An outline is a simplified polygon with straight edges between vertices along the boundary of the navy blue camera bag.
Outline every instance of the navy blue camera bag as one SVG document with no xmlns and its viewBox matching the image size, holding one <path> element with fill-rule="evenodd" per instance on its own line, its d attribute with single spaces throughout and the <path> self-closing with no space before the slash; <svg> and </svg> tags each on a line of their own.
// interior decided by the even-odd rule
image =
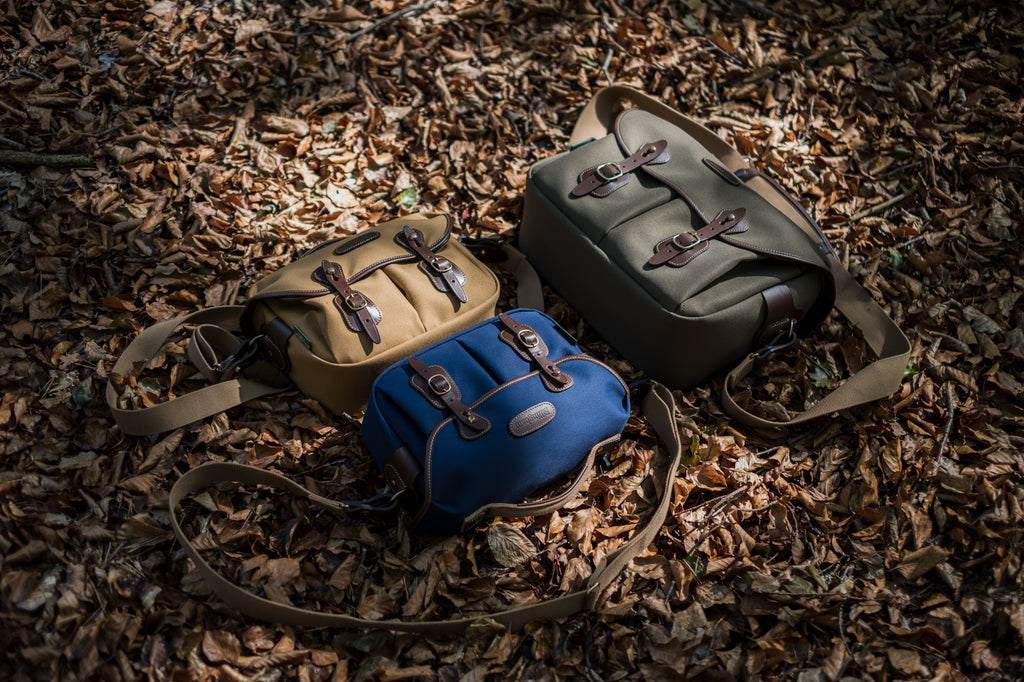
<svg viewBox="0 0 1024 682">
<path fill-rule="evenodd" d="M 543 514 L 558 508 L 575 493 L 599 447 L 619 436 L 630 413 L 629 392 L 621 378 L 608 366 L 583 353 L 566 331 L 546 314 L 531 309 L 519 309 L 491 318 L 424 349 L 386 369 L 374 382 L 361 430 L 368 450 L 382 469 L 392 491 L 412 499 L 413 524 L 423 530 L 450 535 L 484 515 L 518 516 Z M 534 492 L 576 470 L 576 480 L 559 494 L 533 503 L 520 503 Z"/>
</svg>

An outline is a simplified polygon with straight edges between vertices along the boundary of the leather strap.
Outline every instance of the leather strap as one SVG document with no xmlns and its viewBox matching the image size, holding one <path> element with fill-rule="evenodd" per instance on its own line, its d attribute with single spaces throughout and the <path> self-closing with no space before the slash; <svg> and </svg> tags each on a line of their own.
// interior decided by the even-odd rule
<svg viewBox="0 0 1024 682">
<path fill-rule="evenodd" d="M 887 397 L 897 390 L 901 382 L 911 350 L 909 341 L 900 329 L 842 266 L 820 228 L 799 204 L 777 183 L 758 171 L 748 168 L 748 163 L 739 152 L 710 130 L 647 94 L 629 87 L 613 85 L 599 90 L 586 105 L 575 125 L 568 144 L 575 145 L 594 137 L 602 137 L 611 132 L 617 113 L 617 102 L 623 99 L 675 125 L 694 138 L 750 187 L 799 226 L 817 242 L 828 263 L 836 284 L 835 306 L 860 330 L 878 359 L 860 370 L 811 408 L 786 421 L 771 421 L 756 416 L 741 408 L 732 397 L 731 392 L 752 369 L 759 357 L 759 353 L 751 353 L 728 375 L 723 385 L 722 398 L 726 412 L 732 417 L 749 426 L 777 428 L 797 424 L 863 403 Z"/>
<path fill-rule="evenodd" d="M 671 503 L 675 475 L 682 458 L 683 444 L 675 420 L 675 403 L 671 391 L 659 384 L 654 384 L 641 402 L 641 413 L 646 416 L 665 446 L 669 460 L 663 474 L 660 500 L 649 521 L 626 543 L 600 560 L 583 589 L 553 599 L 480 616 L 441 621 L 410 622 L 398 620 L 373 621 L 343 614 L 318 612 L 272 601 L 257 595 L 229 581 L 214 570 L 182 531 L 177 507 L 183 499 L 208 487 L 224 482 L 259 484 L 283 490 L 330 511 L 343 511 L 345 506 L 315 494 L 288 478 L 272 472 L 245 465 L 230 463 L 208 463 L 186 472 L 173 486 L 169 500 L 172 528 L 181 545 L 211 589 L 233 608 L 245 614 L 265 621 L 295 626 L 322 627 L 379 628 L 397 631 L 446 635 L 458 635 L 471 625 L 484 621 L 493 621 L 515 630 L 531 621 L 542 618 L 563 618 L 580 611 L 592 609 L 607 586 L 631 561 L 650 545 L 661 528 Z"/>
<path fill-rule="evenodd" d="M 211 416 L 252 399 L 285 390 L 291 385 L 284 377 L 283 383 L 274 385 L 253 380 L 236 373 L 233 378 L 219 383 L 214 383 L 178 397 L 146 408 L 128 409 L 118 406 L 118 394 L 109 380 L 105 392 L 106 401 L 116 421 L 124 433 L 130 435 L 147 435 L 171 430 Z M 127 377 L 136 373 L 138 365 L 144 365 L 156 357 L 164 343 L 182 326 L 188 324 L 208 324 L 227 329 L 238 329 L 243 306 L 220 306 L 201 310 L 154 325 L 143 330 L 129 345 L 111 368 L 110 373 Z"/>
<path fill-rule="evenodd" d="M 715 237 L 736 227 L 745 217 L 746 209 L 741 208 L 730 210 L 723 210 L 705 226 L 694 232 L 686 232 L 678 234 L 671 238 L 659 242 L 655 248 L 655 253 L 646 263 L 651 266 L 666 264 L 675 267 L 682 267 L 709 248 L 708 242 Z"/>
<path fill-rule="evenodd" d="M 333 300 L 336 307 L 352 328 L 357 331 L 361 330 L 367 334 L 372 343 L 381 344 L 381 337 L 377 324 L 380 320 L 380 311 L 368 297 L 350 286 L 341 265 L 335 262 L 323 260 L 321 267 L 329 284 L 337 293 Z"/>
<path fill-rule="evenodd" d="M 433 252 L 425 241 L 421 232 L 406 225 L 400 235 L 396 235 L 396 241 L 402 242 L 418 256 L 429 270 L 428 274 L 438 277 L 445 283 L 447 289 L 452 292 L 459 301 L 464 303 L 468 301 L 467 295 L 459 279 L 459 270 L 450 260 Z"/>
<path fill-rule="evenodd" d="M 519 354 L 537 365 L 541 373 L 541 378 L 544 384 L 549 390 L 556 391 L 565 390 L 573 384 L 573 378 L 561 370 L 548 356 L 548 347 L 544 341 L 531 326 L 519 323 L 505 313 L 499 313 L 498 318 L 507 329 L 499 333 L 499 337 Z"/>
<path fill-rule="evenodd" d="M 664 163 L 669 159 L 665 152 L 668 143 L 664 140 L 658 140 L 653 142 L 642 144 L 638 150 L 624 160 L 616 162 L 606 162 L 584 171 L 581 175 L 579 183 L 571 192 L 572 196 L 578 197 L 593 193 L 606 197 L 607 193 L 598 193 L 596 190 L 623 177 L 637 169 L 649 163 Z"/>
<path fill-rule="evenodd" d="M 490 427 L 490 422 L 472 410 L 461 401 L 461 392 L 454 379 L 442 365 L 428 365 L 414 355 L 410 355 L 406 360 L 422 381 L 423 386 L 422 391 L 431 403 L 440 405 L 447 409 L 458 422 L 460 435 L 468 432 L 476 436 L 483 435 Z"/>
</svg>

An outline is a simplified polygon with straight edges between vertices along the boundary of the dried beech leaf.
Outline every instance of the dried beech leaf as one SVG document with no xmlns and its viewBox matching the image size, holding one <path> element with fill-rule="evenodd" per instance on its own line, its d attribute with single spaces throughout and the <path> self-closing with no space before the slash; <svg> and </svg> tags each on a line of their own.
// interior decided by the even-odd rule
<svg viewBox="0 0 1024 682">
<path fill-rule="evenodd" d="M 239 659 L 241 648 L 241 644 L 237 636 L 233 633 L 221 630 L 208 630 L 203 634 L 202 647 L 203 654 L 210 663 L 233 663 Z"/>
<path fill-rule="evenodd" d="M 536 554 L 536 549 L 533 544 L 520 529 L 505 523 L 493 523 L 486 531 L 487 542 L 496 561 L 501 565 L 507 567 L 512 567 L 522 564 Z"/>
<path fill-rule="evenodd" d="M 903 576 L 909 580 L 917 579 L 947 559 L 950 553 L 945 549 L 932 545 L 905 554 L 896 568 Z"/>
</svg>

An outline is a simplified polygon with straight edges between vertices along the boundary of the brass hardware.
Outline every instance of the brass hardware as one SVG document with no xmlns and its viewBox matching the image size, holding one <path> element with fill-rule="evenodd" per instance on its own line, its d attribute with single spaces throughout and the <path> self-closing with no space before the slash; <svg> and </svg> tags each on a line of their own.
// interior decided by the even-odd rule
<svg viewBox="0 0 1024 682">
<path fill-rule="evenodd" d="M 691 231 L 692 232 L 680 233 L 672 238 L 672 243 L 678 248 L 683 251 L 687 251 L 707 241 L 699 237 L 696 233 Z M 679 240 L 683 235 L 688 235 L 692 237 L 693 241 L 687 244 L 683 244 Z"/>
</svg>

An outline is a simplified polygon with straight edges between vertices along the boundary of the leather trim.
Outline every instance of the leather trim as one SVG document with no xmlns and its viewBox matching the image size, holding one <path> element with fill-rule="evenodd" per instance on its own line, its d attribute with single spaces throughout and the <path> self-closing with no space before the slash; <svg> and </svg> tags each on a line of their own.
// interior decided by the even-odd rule
<svg viewBox="0 0 1024 682">
<path fill-rule="evenodd" d="M 259 342 L 260 349 L 265 357 L 278 369 L 286 373 L 290 371 L 291 365 L 287 350 L 288 343 L 294 332 L 281 318 L 275 317 L 261 327 L 261 336 Z"/>
<path fill-rule="evenodd" d="M 703 164 L 725 180 L 725 181 L 734 186 L 741 186 L 742 182 L 741 179 L 719 163 L 710 158 L 706 157 L 702 159 Z"/>
<path fill-rule="evenodd" d="M 796 307 L 790 287 L 785 284 L 779 284 L 762 291 L 766 310 L 764 323 L 756 338 L 759 345 L 763 346 L 771 342 L 779 334 L 793 328 L 803 317 L 804 313 Z"/>
<path fill-rule="evenodd" d="M 647 261 L 646 266 L 654 267 L 665 264 L 675 267 L 685 266 L 695 258 L 708 250 L 710 240 L 719 235 L 734 231 L 742 231 L 750 227 L 745 221 L 746 209 L 738 208 L 730 210 L 723 210 L 715 218 L 702 228 L 694 232 L 681 233 L 660 242 L 656 245 L 654 255 Z"/>
<path fill-rule="evenodd" d="M 365 267 L 354 274 L 349 279 L 350 284 L 358 281 L 380 268 L 393 263 L 415 261 L 416 255 L 405 253 L 380 260 Z M 446 223 L 445 230 L 439 238 L 432 244 L 427 247 L 433 251 L 437 251 L 448 242 L 452 231 L 452 216 L 445 214 Z"/>
<path fill-rule="evenodd" d="M 510 419 L 508 426 L 509 433 L 516 437 L 525 437 L 541 429 L 553 420 L 556 415 L 556 407 L 550 402 L 546 401 L 527 408 Z"/>
<path fill-rule="evenodd" d="M 415 481 L 422 473 L 422 469 L 416 461 L 408 447 L 402 446 L 387 457 L 382 462 L 382 469 L 386 479 L 392 491 L 396 493 L 406 490 L 411 491 L 415 497 L 420 497 L 416 494 Z"/>
<path fill-rule="evenodd" d="M 382 236 L 378 231 L 367 231 L 356 235 L 344 241 L 333 249 L 332 253 L 335 255 L 342 255 L 371 242 Z"/>
<path fill-rule="evenodd" d="M 434 406 L 450 412 L 456 421 L 460 435 L 465 439 L 470 440 L 481 437 L 490 430 L 491 424 L 485 417 L 476 413 L 462 402 L 462 395 L 454 379 L 444 367 L 439 365 L 428 365 L 415 356 L 409 356 L 406 360 L 415 373 L 410 379 L 410 384 Z"/>
<path fill-rule="evenodd" d="M 323 259 L 321 267 L 324 275 L 337 294 L 334 298 L 333 302 L 349 329 L 357 333 L 364 332 L 375 345 L 381 343 L 381 336 L 377 326 L 383 317 L 380 308 L 373 303 L 367 296 L 351 287 L 340 264 Z"/>
<path fill-rule="evenodd" d="M 574 381 L 572 377 L 560 369 L 548 356 L 548 346 L 532 327 L 518 322 L 504 313 L 499 313 L 498 318 L 507 327 L 499 333 L 499 339 L 508 345 L 518 354 L 529 362 L 536 364 L 540 368 L 542 381 L 547 389 L 553 392 L 563 391 L 573 385 Z"/>
<path fill-rule="evenodd" d="M 420 269 L 426 274 L 436 288 L 443 292 L 451 292 L 461 303 L 466 303 L 468 298 L 463 286 L 466 280 L 466 274 L 447 258 L 434 252 L 425 242 L 422 233 L 418 230 L 405 225 L 402 232 L 395 234 L 394 241 L 400 246 L 411 251 L 422 261 Z"/>
</svg>

